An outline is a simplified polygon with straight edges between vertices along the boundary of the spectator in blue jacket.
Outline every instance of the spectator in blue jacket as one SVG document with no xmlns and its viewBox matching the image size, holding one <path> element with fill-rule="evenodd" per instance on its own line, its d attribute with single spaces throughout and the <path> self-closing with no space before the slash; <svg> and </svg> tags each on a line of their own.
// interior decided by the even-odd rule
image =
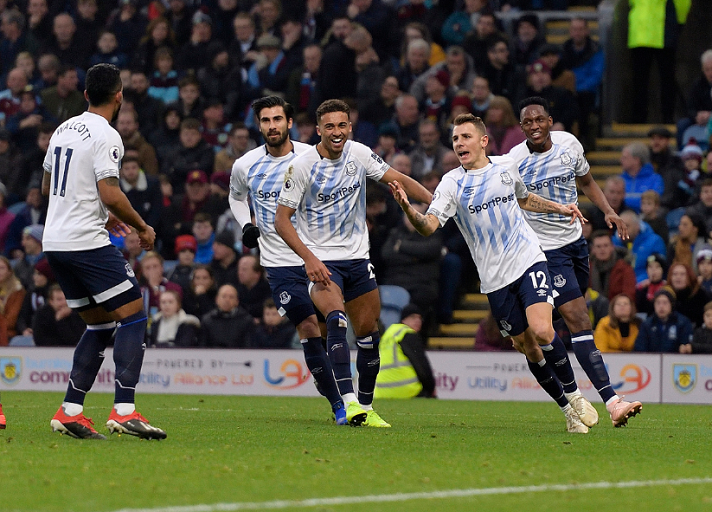
<svg viewBox="0 0 712 512">
<path fill-rule="evenodd" d="M 621 241 L 620 237 L 613 237 L 615 245 L 628 248 L 634 259 L 633 265 L 636 276 L 636 282 L 639 283 L 648 278 L 646 269 L 648 257 L 654 254 L 666 254 L 667 248 L 665 243 L 661 237 L 653 231 L 651 227 L 630 210 L 626 210 L 620 214 L 621 217 L 627 225 L 629 233 L 629 239 L 626 241 Z"/>
<path fill-rule="evenodd" d="M 635 342 L 634 352 L 682 353 L 689 353 L 689 346 L 693 337 L 693 327 L 691 322 L 683 315 L 674 311 L 675 293 L 671 288 L 665 286 L 656 292 L 654 298 L 654 313 L 645 320 L 641 326 Z"/>
<path fill-rule="evenodd" d="M 640 213 L 640 197 L 642 193 L 648 190 L 653 190 L 662 196 L 664 189 L 663 177 L 656 173 L 651 163 L 650 152 L 648 146 L 641 142 L 634 142 L 625 146 L 622 151 L 620 160 L 623 171 L 622 176 L 625 182 L 626 196 L 625 194 L 626 205 L 632 209 L 637 213 Z"/>
</svg>

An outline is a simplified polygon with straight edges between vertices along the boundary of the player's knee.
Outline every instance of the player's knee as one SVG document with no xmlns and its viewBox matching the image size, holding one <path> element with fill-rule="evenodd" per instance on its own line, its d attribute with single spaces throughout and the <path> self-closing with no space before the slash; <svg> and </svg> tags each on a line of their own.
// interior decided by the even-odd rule
<svg viewBox="0 0 712 512">
<path fill-rule="evenodd" d="M 537 344 L 542 345 L 550 344 L 554 337 L 555 333 L 551 322 L 537 322 L 533 325 L 530 325 L 532 334 L 536 340 Z"/>
<path fill-rule="evenodd" d="M 297 325 L 297 329 L 300 339 L 304 339 L 318 337 L 322 335 L 317 319 L 315 315 L 311 315 L 311 316 L 305 319 Z"/>
</svg>

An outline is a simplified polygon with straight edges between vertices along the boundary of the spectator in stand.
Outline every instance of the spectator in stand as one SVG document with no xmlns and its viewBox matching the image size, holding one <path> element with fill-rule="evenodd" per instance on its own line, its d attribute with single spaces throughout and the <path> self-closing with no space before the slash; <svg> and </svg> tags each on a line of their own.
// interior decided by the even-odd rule
<svg viewBox="0 0 712 512">
<path fill-rule="evenodd" d="M 42 102 L 52 116 L 60 123 L 61 123 L 72 117 L 79 115 L 85 111 L 87 107 L 87 102 L 82 93 L 77 90 L 78 82 L 78 77 L 76 68 L 70 65 L 62 65 L 58 73 L 57 85 L 42 90 L 40 94 Z"/>
<path fill-rule="evenodd" d="M 415 397 L 436 398 L 436 385 L 433 371 L 425 351 L 425 345 L 420 333 L 423 328 L 423 316 L 421 310 L 413 304 L 408 304 L 402 309 L 400 322 L 390 326 L 382 336 L 379 346 L 379 351 L 383 367 L 379 372 L 374 393 L 374 398 L 410 398 Z"/>
<path fill-rule="evenodd" d="M 28 79 L 23 70 L 19 68 L 15 68 L 10 70 L 7 76 L 7 89 L 0 91 L 0 125 L 4 126 L 8 118 L 16 114 L 20 108 L 20 95 L 28 84 Z"/>
<path fill-rule="evenodd" d="M 269 298 L 264 301 L 262 317 L 256 326 L 251 339 L 250 347 L 264 349 L 290 349 L 297 335 L 297 331 L 291 322 L 285 317 L 281 316 L 273 299 Z"/>
<path fill-rule="evenodd" d="M 429 76 L 437 75 L 440 71 L 446 71 L 449 82 L 445 93 L 450 96 L 454 95 L 460 89 L 467 89 L 473 81 L 476 74 L 472 58 L 459 46 L 452 46 L 447 49 L 445 61 L 434 66 L 424 73 L 414 82 L 409 91 L 421 104 L 424 100 L 426 95 L 426 84 Z"/>
<path fill-rule="evenodd" d="M 156 53 L 160 47 L 164 47 L 168 50 L 172 51 L 176 49 L 175 37 L 174 33 L 168 21 L 163 16 L 158 16 L 149 22 L 143 35 L 139 41 L 138 46 L 133 55 L 131 63 L 132 69 L 140 69 L 148 76 L 150 77 L 156 61 Z"/>
<path fill-rule="evenodd" d="M 19 151 L 23 154 L 28 153 L 35 147 L 39 129 L 42 123 L 52 123 L 56 122 L 55 120 L 43 105 L 39 104 L 36 92 L 32 86 L 28 85 L 20 95 L 20 110 L 14 115 L 9 117 L 6 121 L 6 126 L 13 136 L 14 140 Z M 18 191 L 18 187 L 14 184 L 21 178 L 17 172 L 12 183 L 7 183 L 11 191 Z"/>
<path fill-rule="evenodd" d="M 647 257 L 646 268 L 647 278 L 637 285 L 635 302 L 637 311 L 642 314 L 649 315 L 653 314 L 653 303 L 655 293 L 661 288 L 667 284 L 666 278 L 668 267 L 667 259 L 661 254 L 653 254 Z"/>
<path fill-rule="evenodd" d="M 80 40 L 76 33 L 76 25 L 71 15 L 65 12 L 56 15 L 53 20 L 53 37 L 47 39 L 43 46 L 40 49 L 40 54 L 50 53 L 57 56 L 61 64 L 76 68 L 86 69 L 89 57 L 93 51 L 96 40 Z"/>
<path fill-rule="evenodd" d="M 640 198 L 642 193 L 647 190 L 653 190 L 662 196 L 664 191 L 663 178 L 655 172 L 650 160 L 650 150 L 646 145 L 640 142 L 632 142 L 622 149 L 620 160 L 623 171 L 621 175 L 625 182 L 625 193 L 626 205 L 638 214 L 640 211 Z"/>
<path fill-rule="evenodd" d="M 212 41 L 212 19 L 208 13 L 200 9 L 194 12 L 191 19 L 192 23 L 190 40 L 178 48 L 176 55 L 176 67 L 180 70 L 187 72 L 197 73 L 198 70 L 210 61 L 210 56 L 214 53 L 214 48 L 222 45 L 217 41 Z"/>
<path fill-rule="evenodd" d="M 165 177 L 169 174 L 173 161 L 175 157 L 181 149 L 180 136 L 180 127 L 182 120 L 180 112 L 175 104 L 166 107 L 160 126 L 157 130 L 147 135 L 150 142 L 156 151 L 156 155 L 159 163 L 161 176 Z"/>
<path fill-rule="evenodd" d="M 378 55 L 381 61 L 385 62 L 390 54 L 391 42 L 393 12 L 390 7 L 379 0 L 352 0 L 346 9 L 346 15 L 350 18 L 352 22 L 365 28 L 374 39 L 374 48 Z"/>
<path fill-rule="evenodd" d="M 300 142 L 312 145 L 316 145 L 320 139 L 316 131 L 316 125 L 312 118 L 306 112 L 302 112 L 294 116 L 294 124 L 296 124 L 298 135 L 296 139 Z"/>
<path fill-rule="evenodd" d="M 195 256 L 197 249 L 197 243 L 194 236 L 190 235 L 179 235 L 175 241 L 175 253 L 178 259 L 178 263 L 170 272 L 167 276 L 168 280 L 179 285 L 183 292 L 183 296 L 186 297 L 191 285 L 191 277 L 196 267 L 195 260 Z"/>
<path fill-rule="evenodd" d="M 429 28 L 423 23 L 415 21 L 410 21 L 403 29 L 404 36 L 401 43 L 401 65 L 405 62 L 404 56 L 411 41 L 418 39 L 423 39 L 429 44 L 430 48 L 428 63 L 429 66 L 433 66 L 445 60 L 446 56 L 442 46 L 434 41 Z"/>
<path fill-rule="evenodd" d="M 574 73 L 563 66 L 561 62 L 561 46 L 547 43 L 541 46 L 539 53 L 539 59 L 545 63 L 551 71 L 552 86 L 559 87 L 567 90 L 576 96 L 576 79 Z"/>
<path fill-rule="evenodd" d="M 712 233 L 712 178 L 705 178 L 700 184 L 699 200 L 684 211 L 688 214 L 697 214 L 701 216 L 705 219 L 707 234 Z"/>
<path fill-rule="evenodd" d="M 620 215 L 624 211 L 630 209 L 625 201 L 626 193 L 626 183 L 621 176 L 611 176 L 606 179 L 603 189 L 603 192 L 608 202 L 615 212 Z M 595 207 L 590 210 L 589 219 L 594 231 L 601 230 L 605 230 L 609 229 L 605 221 L 605 217 L 602 211 Z"/>
<path fill-rule="evenodd" d="M 484 119 L 490 104 L 495 95 L 491 92 L 488 78 L 482 76 L 478 76 L 473 79 L 472 89 L 471 87 L 472 102 L 470 110 L 472 114 Z"/>
<path fill-rule="evenodd" d="M 514 64 L 521 69 L 523 69 L 534 62 L 539 56 L 539 49 L 544 44 L 545 40 L 541 31 L 540 22 L 538 16 L 532 13 L 525 13 L 515 22 L 514 31 L 515 36 L 512 41 L 512 56 Z"/>
<path fill-rule="evenodd" d="M 253 317 L 249 313 L 239 306 L 239 301 L 237 291 L 233 285 L 227 284 L 220 287 L 215 300 L 216 308 L 204 315 L 201 319 L 201 331 L 200 346 L 208 348 L 246 348 L 250 346 L 250 340 L 254 327 Z"/>
<path fill-rule="evenodd" d="M 507 40 L 503 35 L 495 34 L 488 39 L 487 50 L 487 61 L 483 69 L 479 70 L 481 75 L 487 79 L 490 90 L 493 94 L 507 97 L 512 102 L 518 101 L 518 98 L 523 95 L 520 90 L 525 82 L 525 79 L 523 70 L 518 70 L 514 64 L 510 59 L 510 52 Z"/>
<path fill-rule="evenodd" d="M 443 240 L 441 232 L 436 232 L 430 237 L 423 239 L 415 230 L 404 214 L 398 225 L 390 230 L 388 237 L 383 245 L 381 253 L 385 267 L 382 280 L 383 284 L 400 286 L 409 292 L 411 302 L 420 308 L 427 328 L 432 322 L 439 291 L 440 263 L 442 258 Z M 416 205 L 415 209 L 424 214 L 427 209 L 427 205 Z"/>
<path fill-rule="evenodd" d="M 5 8 L 4 12 L 2 12 L 2 22 L 1 29 L 3 37 L 0 43 L 0 75 L 5 76 L 14 64 L 19 53 L 24 52 L 37 53 L 39 47 L 39 43 L 32 34 L 25 31 L 25 16 L 17 10 Z"/>
<path fill-rule="evenodd" d="M 140 168 L 144 170 L 148 175 L 154 176 L 158 174 L 158 163 L 155 150 L 151 144 L 147 141 L 139 130 L 138 113 L 134 110 L 129 110 L 124 108 L 119 111 L 116 123 L 116 127 L 121 137 L 125 149 L 132 149 L 138 151 L 138 161 Z"/>
<path fill-rule="evenodd" d="M 512 339 L 511 337 L 502 337 L 499 325 L 489 310 L 484 319 L 480 322 L 475 336 L 474 351 L 490 352 L 499 351 L 509 351 L 514 350 Z"/>
<path fill-rule="evenodd" d="M 33 332 L 32 326 L 34 317 L 36 313 L 47 301 L 50 285 L 55 284 L 55 277 L 46 258 L 38 261 L 34 269 L 31 287 L 27 289 L 17 320 L 17 332 L 24 336 L 31 336 Z"/>
<path fill-rule="evenodd" d="M 22 236 L 22 246 L 24 253 L 22 257 L 13 264 L 13 272 L 25 289 L 30 289 L 32 285 L 35 266 L 44 256 L 42 248 L 42 237 L 44 229 L 43 225 L 35 224 L 24 228 Z"/>
<path fill-rule="evenodd" d="M 420 121 L 418 129 L 418 143 L 409 155 L 411 160 L 413 178 L 419 180 L 427 173 L 434 170 L 440 171 L 442 168 L 442 158 L 448 150 L 440 141 L 440 133 L 438 124 L 432 119 L 427 118 Z"/>
<path fill-rule="evenodd" d="M 161 293 L 167 290 L 172 290 L 182 295 L 182 289 L 176 283 L 170 282 L 164 276 L 163 258 L 156 251 L 149 251 L 142 257 L 140 262 L 141 268 L 141 290 L 144 302 L 144 307 L 149 317 L 149 323 L 154 319 L 159 310 Z"/>
<path fill-rule="evenodd" d="M 258 32 L 261 34 L 268 34 L 278 36 L 278 31 L 279 27 L 278 23 L 282 14 L 282 8 L 280 0 L 258 0 L 255 9 L 258 21 Z"/>
<path fill-rule="evenodd" d="M 166 290 L 160 294 L 160 308 L 152 324 L 149 336 L 149 346 L 157 348 L 172 348 L 177 347 L 182 348 L 198 346 L 198 342 L 200 330 L 200 322 L 198 318 L 185 312 L 181 306 L 182 299 L 180 294 L 171 290 Z"/>
<path fill-rule="evenodd" d="M 689 90 L 686 105 L 688 115 L 677 120 L 677 144 L 680 149 L 685 143 L 684 135 L 689 126 L 707 126 L 712 112 L 712 49 L 708 49 L 700 56 L 701 70 L 701 74 L 697 79 Z"/>
<path fill-rule="evenodd" d="M 13 272 L 10 262 L 4 257 L 0 256 L 0 346 L 7 346 L 10 339 L 17 334 L 16 325 L 26 292 L 19 280 Z"/>
<path fill-rule="evenodd" d="M 699 252 L 697 257 L 698 281 L 703 289 L 712 297 L 712 250 L 705 249 Z"/>
<path fill-rule="evenodd" d="M 178 73 L 174 68 L 174 62 L 173 51 L 167 47 L 160 47 L 155 52 L 154 62 L 147 75 L 151 77 L 147 94 L 153 98 L 159 100 L 166 105 L 179 101 L 179 77 Z"/>
<path fill-rule="evenodd" d="M 356 88 L 358 77 L 356 70 L 356 52 L 353 48 L 358 41 L 364 38 L 366 29 L 361 29 L 361 34 L 354 37 L 350 21 L 340 18 L 333 21 L 335 25 L 343 24 L 345 29 L 342 33 L 344 39 L 337 37 L 332 43 L 325 47 L 321 63 L 321 69 L 328 69 L 329 73 L 323 73 L 319 81 L 319 91 L 318 96 L 321 101 L 328 99 L 347 97 L 356 98 Z"/>
<path fill-rule="evenodd" d="M 676 294 L 676 302 L 673 308 L 678 312 L 685 315 L 692 323 L 696 327 L 703 325 L 704 306 L 711 298 L 704 289 L 700 285 L 693 269 L 688 265 L 681 263 L 671 263 L 668 275 L 668 284 Z"/>
<path fill-rule="evenodd" d="M 175 103 L 169 105 L 175 105 L 183 119 L 191 118 L 198 119 L 201 117 L 204 106 L 204 101 L 200 94 L 200 83 L 193 74 L 188 74 L 178 81 L 179 92 L 179 100 Z"/>
<path fill-rule="evenodd" d="M 641 219 L 650 225 L 654 232 L 660 236 L 665 241 L 669 240 L 669 231 L 666 219 L 666 211 L 661 207 L 659 194 L 651 189 L 641 194 Z"/>
<path fill-rule="evenodd" d="M 397 99 L 401 94 L 396 77 L 392 76 L 387 76 L 380 87 L 380 95 L 363 102 L 362 106 L 359 110 L 361 120 L 371 123 L 374 127 L 378 127 L 392 119 L 395 113 L 395 104 Z"/>
<path fill-rule="evenodd" d="M 602 82 L 605 63 L 605 53 L 591 37 L 587 19 L 575 17 L 571 21 L 569 27 L 569 39 L 564 43 L 561 58 L 561 66 L 574 72 L 575 78 L 576 97 L 579 108 L 579 130 L 582 137 L 586 140 L 589 133 L 590 114 L 596 111 L 600 88 Z"/>
<path fill-rule="evenodd" d="M 447 126 L 447 120 L 450 113 L 450 104 L 451 100 L 449 84 L 449 76 L 447 71 L 441 69 L 434 75 L 428 75 L 426 80 L 425 89 L 426 96 L 419 107 L 424 119 L 428 119 L 434 121 L 438 127 L 443 127 Z"/>
<path fill-rule="evenodd" d="M 402 94 L 395 100 L 395 113 L 389 125 L 393 126 L 397 133 L 397 138 L 396 147 L 400 150 L 408 153 L 414 149 L 418 142 L 418 128 L 420 115 L 416 98 L 409 94 Z"/>
<path fill-rule="evenodd" d="M 119 5 L 118 9 L 114 10 L 107 21 L 107 26 L 111 31 L 115 33 L 119 42 L 119 50 L 127 55 L 133 55 L 148 25 L 148 20 L 138 7 L 138 0 L 122 0 Z"/>
<path fill-rule="evenodd" d="M 234 38 L 229 47 L 230 55 L 241 68 L 243 72 L 243 77 L 246 77 L 247 71 L 258 57 L 259 53 L 256 42 L 257 38 L 254 20 L 250 14 L 245 12 L 240 12 L 233 18 L 233 24 Z"/>
<path fill-rule="evenodd" d="M 656 173 L 663 177 L 664 191 L 661 195 L 662 199 L 662 206 L 670 210 L 686 205 L 687 203 L 682 204 L 678 202 L 679 196 L 678 183 L 686 178 L 685 166 L 679 157 L 671 150 L 670 145 L 672 135 L 668 129 L 664 126 L 657 126 L 648 131 L 650 154 L 650 161 Z"/>
<path fill-rule="evenodd" d="M 238 260 L 235 248 L 235 238 L 233 232 L 228 230 L 224 230 L 217 234 L 214 238 L 212 245 L 212 258 L 210 265 L 216 285 L 219 287 L 225 284 L 231 284 L 237 287 L 237 270 Z"/>
<path fill-rule="evenodd" d="M 196 170 L 202 171 L 206 176 L 212 173 L 215 152 L 202 138 L 200 131 L 201 124 L 197 119 L 189 118 L 182 121 L 180 125 L 180 142 L 181 146 L 174 158 L 170 170 L 169 175 L 173 188 L 176 193 L 180 193 L 184 188 L 188 174 Z"/>
<path fill-rule="evenodd" d="M 627 247 L 633 258 L 636 277 L 636 282 L 641 282 L 647 277 L 646 268 L 647 257 L 654 253 L 665 254 L 667 249 L 666 245 L 662 238 L 653 231 L 648 224 L 641 220 L 633 211 L 628 210 L 621 213 L 620 216 L 626 224 L 628 228 L 629 238 L 625 243 L 621 241 L 619 237 L 615 237 L 615 245 L 622 247 Z"/>
<path fill-rule="evenodd" d="M 554 122 L 552 130 L 566 131 L 577 134 L 578 107 L 573 94 L 566 89 L 552 85 L 551 74 L 552 70 L 542 58 L 527 66 L 527 87 L 522 97 L 540 96 L 548 100 L 550 107 L 549 111 Z"/>
<path fill-rule="evenodd" d="M 431 51 L 431 45 L 425 40 L 421 38 L 411 40 L 408 44 L 405 55 L 404 64 L 396 74 L 397 86 L 401 91 L 408 91 L 414 82 L 429 69 L 429 62 Z"/>
<path fill-rule="evenodd" d="M 22 170 L 19 174 L 15 183 L 16 189 L 10 192 L 17 194 L 21 197 L 25 195 L 29 190 L 30 185 L 40 187 L 43 173 L 42 162 L 44 161 L 51 136 L 56 128 L 56 124 L 50 123 L 43 123 L 39 126 L 37 136 L 34 147 L 23 155 Z"/>
<path fill-rule="evenodd" d="M 704 323 L 694 331 L 692 342 L 688 345 L 682 345 L 680 349 L 680 353 L 704 354 L 708 354 L 712 353 L 712 302 L 710 302 L 705 305 L 704 312 Z"/>
<path fill-rule="evenodd" d="M 678 227 L 678 233 L 672 238 L 667 250 L 667 260 L 671 265 L 675 263 L 682 263 L 691 267 L 697 273 L 697 258 L 700 250 L 711 249 L 707 242 L 707 234 L 704 220 L 701 216 L 694 214 L 686 214 L 681 217 Z"/>
<path fill-rule="evenodd" d="M 681 347 L 690 343 L 693 337 L 693 326 L 689 319 L 674 309 L 676 298 L 675 292 L 669 287 L 665 286 L 656 292 L 654 300 L 654 313 L 647 318 L 641 325 L 634 347 L 635 352 L 646 352 L 669 353 L 687 352 L 687 347 Z"/>
<path fill-rule="evenodd" d="M 32 324 L 32 335 L 36 346 L 47 347 L 56 347 L 63 346 L 72 347 L 76 346 L 86 329 L 86 325 L 78 313 L 69 307 L 61 287 L 57 284 L 52 284 L 49 289 L 47 303 L 40 308 L 34 316 Z"/>
<path fill-rule="evenodd" d="M 636 316 L 636 310 L 632 301 L 628 296 L 620 294 L 614 297 L 610 302 L 608 315 L 600 320 L 595 329 L 594 336 L 597 348 L 602 352 L 629 352 L 633 350 L 639 330 L 640 321 Z"/>
<path fill-rule="evenodd" d="M 491 14 L 491 6 L 489 0 L 465 0 L 463 5 L 452 13 L 444 22 L 441 31 L 441 36 L 447 45 L 462 45 L 468 33 L 472 31 L 474 22 L 483 14 Z"/>
<path fill-rule="evenodd" d="M 242 76 L 239 67 L 232 61 L 228 52 L 222 44 L 214 44 L 208 57 L 207 64 L 199 69 L 197 76 L 201 84 L 201 94 L 209 100 L 217 100 L 223 104 L 227 120 L 241 115 L 244 107 Z"/>
<path fill-rule="evenodd" d="M 40 76 L 40 78 L 36 84 L 39 91 L 56 85 L 58 80 L 58 76 L 61 64 L 58 58 L 52 54 L 43 54 L 38 58 L 37 65 Z"/>
<path fill-rule="evenodd" d="M 213 34 L 213 38 L 227 46 L 233 40 L 233 20 L 238 13 L 244 9 L 244 5 L 238 5 L 245 3 L 237 0 L 220 0 L 207 5 L 213 5 L 211 14 L 213 21 L 213 25 L 212 30 Z"/>
<path fill-rule="evenodd" d="M 231 172 L 233 162 L 242 156 L 248 151 L 256 147 L 256 143 L 250 138 L 248 129 L 242 122 L 238 122 L 231 125 L 228 134 L 228 142 L 225 148 L 219 151 L 215 156 L 213 174 L 223 172 Z"/>
<path fill-rule="evenodd" d="M 5 203 L 5 199 L 7 196 L 7 189 L 0 181 L 0 254 L 5 254 L 5 242 L 7 238 L 10 226 L 16 216 L 7 210 Z M 3 130 L 0 129 L 0 163 L 2 162 L 3 150 L 3 146 L 8 144 L 8 140 L 2 138 L 4 137 Z"/>
<path fill-rule="evenodd" d="M 15 67 L 22 69 L 25 73 L 28 80 L 28 84 L 33 86 L 38 92 L 40 88 L 41 77 L 36 65 L 34 56 L 28 52 L 19 52 L 15 60 Z"/>
<path fill-rule="evenodd" d="M 101 63 L 105 63 L 112 64 L 120 68 L 127 68 L 128 60 L 128 56 L 119 50 L 116 34 L 108 30 L 105 30 L 100 33 L 96 46 L 98 50 L 92 54 L 89 60 L 89 67 Z"/>
<path fill-rule="evenodd" d="M 473 30 L 466 34 L 464 41 L 462 42 L 462 46 L 465 50 L 473 59 L 474 65 L 476 70 L 483 69 L 487 61 L 487 42 L 489 38 L 500 33 L 494 13 L 490 12 L 483 12 L 478 16 L 475 26 Z"/>
<path fill-rule="evenodd" d="M 195 316 L 201 318 L 210 311 L 215 308 L 215 300 L 217 293 L 217 288 L 213 279 L 212 271 L 208 266 L 197 264 L 191 277 L 191 282 L 190 287 L 183 301 L 183 307 L 187 313 Z"/>
<path fill-rule="evenodd" d="M 24 159 L 22 154 L 18 149 L 12 140 L 12 135 L 9 130 L 0 127 L 0 182 L 2 182 L 4 190 L 3 196 L 8 199 L 4 201 L 5 204 L 16 202 L 19 198 L 18 189 L 19 187 L 18 180 L 22 178 L 19 176 L 18 169 L 22 169 Z M 8 222 L 13 220 L 9 218 Z"/>
<path fill-rule="evenodd" d="M 139 159 L 131 156 L 126 156 L 121 160 L 120 177 L 120 186 L 126 195 L 133 207 L 150 226 L 158 226 L 160 223 L 163 199 L 158 178 L 146 174 L 140 166 Z"/>
<path fill-rule="evenodd" d="M 196 263 L 209 265 L 213 258 L 213 243 L 215 239 L 215 235 L 212 224 L 212 219 L 210 215 L 206 213 L 197 213 L 194 218 L 193 222 L 192 231 L 197 243 L 197 249 L 195 259 Z"/>
<path fill-rule="evenodd" d="M 291 71 L 288 80 L 285 99 L 294 106 L 297 113 L 307 112 L 311 115 L 314 115 L 318 102 L 318 86 L 319 74 L 322 56 L 322 50 L 320 46 L 314 43 L 304 45 L 302 52 L 302 57 L 303 63 Z"/>
<path fill-rule="evenodd" d="M 147 252 L 140 245 L 141 242 L 136 229 L 132 227 L 127 235 L 123 239 L 124 246 L 122 252 L 130 267 L 134 272 L 137 280 L 140 280 L 142 271 L 140 262 L 142 258 Z"/>
<path fill-rule="evenodd" d="M 387 160 L 393 168 L 397 170 L 403 174 L 412 177 L 412 163 L 410 158 L 407 154 L 403 153 L 397 153 L 389 160 Z"/>
<path fill-rule="evenodd" d="M 225 121 L 225 113 L 224 106 L 218 98 L 213 98 L 207 101 L 206 107 L 203 113 L 202 134 L 203 139 L 213 150 L 216 153 L 225 147 L 228 141 L 228 134 L 231 124 Z"/>
<path fill-rule="evenodd" d="M 25 228 L 31 225 L 36 224 L 43 225 L 45 221 L 47 206 L 41 194 L 40 184 L 30 186 L 25 198 L 25 205 L 16 215 L 9 227 L 5 248 L 7 256 L 12 260 L 16 260 L 20 258 L 24 255 L 21 244 Z"/>
<path fill-rule="evenodd" d="M 512 106 L 509 100 L 502 96 L 494 96 L 490 103 L 484 120 L 489 140 L 487 147 L 488 154 L 492 156 L 499 156 L 507 154 L 512 148 L 526 139 L 526 138 L 515 116 Z"/>
<path fill-rule="evenodd" d="M 47 4 L 47 0 L 28 0 L 27 5 L 27 32 L 37 41 L 42 45 L 51 34 L 52 28 L 52 22 Z"/>
<path fill-rule="evenodd" d="M 629 263 L 625 261 L 626 251 L 622 248 L 616 248 L 613 244 L 608 230 L 601 230 L 593 233 L 590 261 L 591 288 L 610 299 L 619 294 L 624 294 L 632 300 L 635 300 L 635 293 L 636 279 L 634 270 Z"/>
<path fill-rule="evenodd" d="M 262 318 L 264 302 L 271 297 L 271 290 L 265 276 L 264 268 L 260 265 L 258 256 L 247 254 L 241 257 L 237 265 L 237 287 L 240 303 L 244 309 L 248 311 L 257 322 Z"/>
<path fill-rule="evenodd" d="M 189 6 L 193 4 L 187 0 L 171 0 L 169 3 L 169 9 L 164 12 L 164 16 L 168 21 L 175 36 L 175 40 L 177 47 L 183 46 L 190 40 L 191 33 L 193 9 Z"/>
<path fill-rule="evenodd" d="M 448 146 L 451 145 L 451 139 L 454 126 L 454 119 L 461 114 L 472 113 L 472 100 L 467 92 L 463 90 L 458 92 L 453 98 L 450 105 L 450 114 L 446 122 L 446 126 L 441 129 L 441 143 Z M 475 81 L 479 80 L 475 77 Z M 452 152 L 452 150 L 448 150 L 448 152 Z"/>
<path fill-rule="evenodd" d="M 161 120 L 165 106 L 160 99 L 157 99 L 148 94 L 150 83 L 147 75 L 141 70 L 135 70 L 131 72 L 130 87 L 125 93 L 127 97 L 126 100 L 131 100 L 138 115 L 138 121 L 143 134 L 145 135 L 155 130 Z"/>
<path fill-rule="evenodd" d="M 375 148 L 373 148 L 373 152 L 385 161 L 390 162 L 398 155 L 405 155 L 408 159 L 408 165 L 409 169 L 412 169 L 412 163 L 410 157 L 399 151 L 396 147 L 397 131 L 391 124 L 385 124 L 379 129 L 378 136 L 378 142 Z"/>
</svg>

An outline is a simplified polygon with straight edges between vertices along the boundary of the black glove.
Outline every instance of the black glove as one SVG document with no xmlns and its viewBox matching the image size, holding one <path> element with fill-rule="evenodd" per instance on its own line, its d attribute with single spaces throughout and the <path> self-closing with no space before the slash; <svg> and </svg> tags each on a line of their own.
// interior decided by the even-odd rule
<svg viewBox="0 0 712 512">
<path fill-rule="evenodd" d="M 242 233 L 242 242 L 244 246 L 250 248 L 254 248 L 258 246 L 258 242 L 257 240 L 260 236 L 260 232 L 258 227 L 248 222 L 243 228 Z"/>
</svg>

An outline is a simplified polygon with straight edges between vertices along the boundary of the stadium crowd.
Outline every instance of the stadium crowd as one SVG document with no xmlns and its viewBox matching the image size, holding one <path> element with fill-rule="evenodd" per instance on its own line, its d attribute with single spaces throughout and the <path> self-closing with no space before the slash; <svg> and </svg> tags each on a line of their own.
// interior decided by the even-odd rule
<svg viewBox="0 0 712 512">
<path fill-rule="evenodd" d="M 316 144 L 315 109 L 324 99 L 345 98 L 351 107 L 352 138 L 367 145 L 394 168 L 434 191 L 442 176 L 459 164 L 450 142 L 453 117 L 468 111 L 484 119 L 489 135 L 488 155 L 503 155 L 524 140 L 516 110 L 519 100 L 533 95 L 548 99 L 555 129 L 572 132 L 592 149 L 605 59 L 583 16 L 569 21 L 569 39 L 561 46 L 546 43 L 546 28 L 536 11 L 588 4 L 563 0 L 442 0 L 433 3 L 420 0 L 151 0 L 105 1 L 1 0 L 0 79 L 0 257 L 0 345 L 7 345 L 14 336 L 32 337 L 36 345 L 75 345 L 84 330 L 79 317 L 69 309 L 43 256 L 41 243 L 46 204 L 40 193 L 42 166 L 51 135 L 59 124 L 85 110 L 83 80 L 90 65 L 106 62 L 121 68 L 125 99 L 115 123 L 126 150 L 121 169 L 121 186 L 136 210 L 157 231 L 157 251 L 143 252 L 136 233 L 115 241 L 142 282 L 152 347 L 299 347 L 293 326 L 279 315 L 255 253 L 241 244 L 242 231 L 228 206 L 230 171 L 234 160 L 263 142 L 249 105 L 254 99 L 271 94 L 281 95 L 296 108 L 292 139 Z M 712 49 L 701 54 L 701 75 L 690 92 L 686 115 L 677 120 L 677 138 L 663 126 L 650 130 L 650 144 L 631 143 L 621 151 L 621 174 L 607 179 L 603 194 L 628 225 L 632 240 L 625 244 L 608 228 L 600 211 L 589 209 L 585 231 L 591 254 L 590 309 L 600 350 L 712 352 L 712 248 L 706 243 L 712 229 L 712 154 L 708 151 L 712 118 Z M 416 233 L 384 186 L 369 182 L 367 204 L 372 260 L 379 283 L 404 287 L 424 316 L 423 335 L 435 332 L 439 323 L 450 323 L 460 294 L 477 289 L 477 272 L 461 234 L 452 221 L 426 240 Z M 497 330 L 484 320 L 475 349 L 504 349 Z M 511 25 L 503 23 L 500 13 L 521 11 Z"/>
</svg>

